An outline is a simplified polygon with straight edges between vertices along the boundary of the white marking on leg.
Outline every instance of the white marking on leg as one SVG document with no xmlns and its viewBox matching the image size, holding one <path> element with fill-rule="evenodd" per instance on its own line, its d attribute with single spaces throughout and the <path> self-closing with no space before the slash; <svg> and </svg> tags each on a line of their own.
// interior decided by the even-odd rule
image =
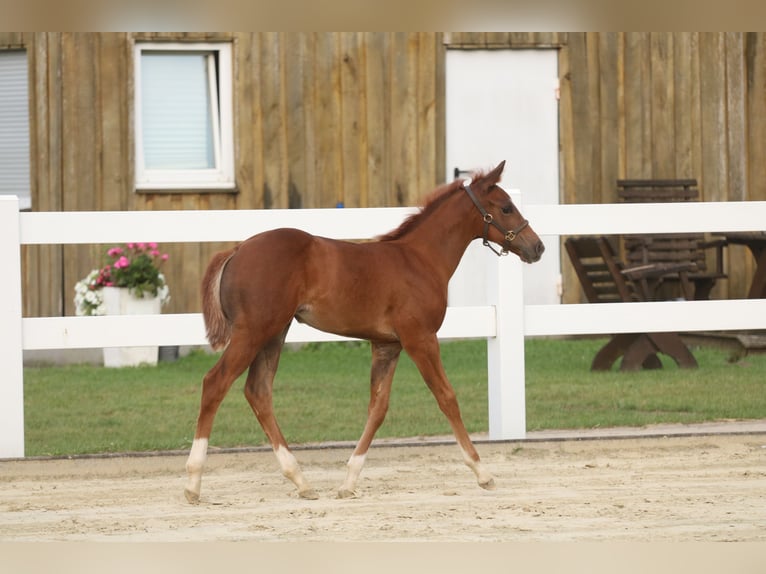
<svg viewBox="0 0 766 574">
<path fill-rule="evenodd" d="M 491 473 L 486 470 L 481 462 L 473 459 L 461 446 L 460 449 L 462 453 L 465 463 L 475 474 L 478 482 L 483 488 L 492 489 L 494 488 L 494 479 Z"/>
<path fill-rule="evenodd" d="M 280 445 L 274 452 L 280 465 L 283 475 L 294 481 L 295 474 L 300 472 L 299 466 L 297 460 L 291 452 L 285 447 Z"/>
<path fill-rule="evenodd" d="M 294 483 L 298 490 L 300 496 L 304 498 L 314 499 L 318 497 L 308 484 L 303 476 L 296 458 L 285 446 L 281 445 L 274 450 L 277 459 L 280 465 L 283 475 Z"/>
<path fill-rule="evenodd" d="M 186 493 L 187 499 L 191 502 L 195 502 L 199 499 L 199 495 L 201 490 L 201 480 L 203 468 L 207 458 L 208 440 L 207 438 L 194 439 L 190 453 L 186 464 L 186 468 L 188 475 L 188 481 L 186 489 Z"/>
<path fill-rule="evenodd" d="M 348 497 L 353 496 L 356 483 L 366 460 L 366 454 L 362 454 L 358 455 L 354 454 L 350 458 L 347 464 L 347 473 L 345 481 L 339 490 L 339 497 Z"/>
</svg>

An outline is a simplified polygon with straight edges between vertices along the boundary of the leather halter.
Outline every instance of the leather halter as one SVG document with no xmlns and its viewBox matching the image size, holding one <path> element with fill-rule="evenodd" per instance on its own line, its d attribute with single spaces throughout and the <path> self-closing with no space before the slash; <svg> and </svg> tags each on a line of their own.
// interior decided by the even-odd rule
<svg viewBox="0 0 766 574">
<path fill-rule="evenodd" d="M 491 214 L 487 212 L 478 200 L 468 184 L 462 186 L 482 216 L 484 222 L 483 245 L 486 246 L 499 256 L 507 255 L 510 248 L 510 244 L 523 229 L 527 227 L 530 223 L 525 219 L 515 230 L 507 230 L 497 222 L 496 222 Z M 488 233 L 490 224 L 499 230 L 504 237 L 503 245 L 500 251 L 494 248 L 488 240 Z"/>
</svg>

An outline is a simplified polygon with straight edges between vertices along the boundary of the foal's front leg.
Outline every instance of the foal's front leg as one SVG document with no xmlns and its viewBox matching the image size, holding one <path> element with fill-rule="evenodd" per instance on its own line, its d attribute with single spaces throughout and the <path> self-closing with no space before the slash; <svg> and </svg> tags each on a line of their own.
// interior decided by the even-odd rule
<svg viewBox="0 0 766 574">
<path fill-rule="evenodd" d="M 349 498 L 355 495 L 355 486 L 364 464 L 367 452 L 375 434 L 382 423 L 388 410 L 391 387 L 394 374 L 402 346 L 398 343 L 372 343 L 372 357 L 370 399 L 368 410 L 368 418 L 362 435 L 354 451 L 347 464 L 347 477 L 338 492 L 338 498 Z"/>
<path fill-rule="evenodd" d="M 438 340 L 435 335 L 418 339 L 405 343 L 404 348 L 415 363 L 443 413 L 447 417 L 462 453 L 464 461 L 475 474 L 479 485 L 484 489 L 491 490 L 495 488 L 495 482 L 493 476 L 484 467 L 463 423 L 455 392 L 446 375 L 441 359 Z"/>
</svg>

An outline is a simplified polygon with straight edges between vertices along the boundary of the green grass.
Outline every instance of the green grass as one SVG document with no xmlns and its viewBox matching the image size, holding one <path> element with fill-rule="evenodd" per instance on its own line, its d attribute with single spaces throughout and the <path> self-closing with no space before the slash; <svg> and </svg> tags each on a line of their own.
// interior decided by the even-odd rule
<svg viewBox="0 0 766 574">
<path fill-rule="evenodd" d="M 679 370 L 671 361 L 660 371 L 592 373 L 588 366 L 604 339 L 538 339 L 527 341 L 526 368 L 527 425 L 529 430 L 643 425 L 664 422 L 696 422 L 725 419 L 766 418 L 766 355 L 756 355 L 731 364 L 725 351 L 704 347 L 692 349 L 701 367 L 696 370 Z M 26 452 L 28 456 L 175 449 L 187 449 L 193 437 L 202 377 L 217 358 L 198 352 L 173 363 L 161 363 L 156 367 L 113 369 L 83 365 L 59 367 L 25 367 L 25 410 Z M 330 440 L 357 440 L 364 425 L 368 400 L 369 349 L 366 343 L 311 344 L 298 351 L 285 350 L 275 384 L 275 409 L 286 437 L 292 444 Z M 409 358 L 403 354 L 395 377 L 390 410 L 378 437 L 450 434 L 450 428 Z M 442 352 L 446 370 L 457 392 L 466 426 L 471 433 L 487 430 L 486 343 L 480 340 L 443 343 Z M 242 394 L 243 380 L 237 381 L 216 416 L 211 446 L 264 445 L 266 439 Z"/>
</svg>

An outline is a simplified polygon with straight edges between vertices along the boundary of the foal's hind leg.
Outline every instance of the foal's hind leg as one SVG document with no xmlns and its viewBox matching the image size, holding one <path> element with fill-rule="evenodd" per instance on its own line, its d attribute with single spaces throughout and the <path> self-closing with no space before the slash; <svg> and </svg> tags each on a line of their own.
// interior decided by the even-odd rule
<svg viewBox="0 0 766 574">
<path fill-rule="evenodd" d="M 384 344 L 380 343 L 372 343 L 372 357 L 370 399 L 368 410 L 368 418 L 362 435 L 354 451 L 347 464 L 348 469 L 346 478 L 338 493 L 338 498 L 348 498 L 354 496 L 354 490 L 356 482 L 360 474 L 370 445 L 376 432 L 384 420 L 388 407 L 392 382 L 395 370 L 401 350 L 401 345 L 397 343 Z"/>
<path fill-rule="evenodd" d="M 445 373 L 440 355 L 438 339 L 434 335 L 406 342 L 403 341 L 404 347 L 417 366 L 427 385 L 435 397 L 440 408 L 447 418 L 451 426 L 464 457 L 464 461 L 474 472 L 481 487 L 490 490 L 495 488 L 494 480 L 491 474 L 483 467 L 478 454 L 466 430 L 462 420 L 456 395 Z"/>
<path fill-rule="evenodd" d="M 287 330 L 282 335 L 269 341 L 258 354 L 250 367 L 245 388 L 245 395 L 252 409 L 268 438 L 273 448 L 283 474 L 295 484 L 301 497 L 308 499 L 317 499 L 318 495 L 308 484 L 304 478 L 297 461 L 289 449 L 286 441 L 280 429 L 274 414 L 272 397 L 273 381 L 278 365 L 282 347 Z"/>
<path fill-rule="evenodd" d="M 252 362 L 255 351 L 248 341 L 234 338 L 215 365 L 204 377 L 200 410 L 193 444 L 186 465 L 188 476 L 188 482 L 184 492 L 188 502 L 195 503 L 199 501 L 202 472 L 207 456 L 208 443 L 216 413 L 221 403 L 234 381 L 247 367 Z"/>
</svg>

